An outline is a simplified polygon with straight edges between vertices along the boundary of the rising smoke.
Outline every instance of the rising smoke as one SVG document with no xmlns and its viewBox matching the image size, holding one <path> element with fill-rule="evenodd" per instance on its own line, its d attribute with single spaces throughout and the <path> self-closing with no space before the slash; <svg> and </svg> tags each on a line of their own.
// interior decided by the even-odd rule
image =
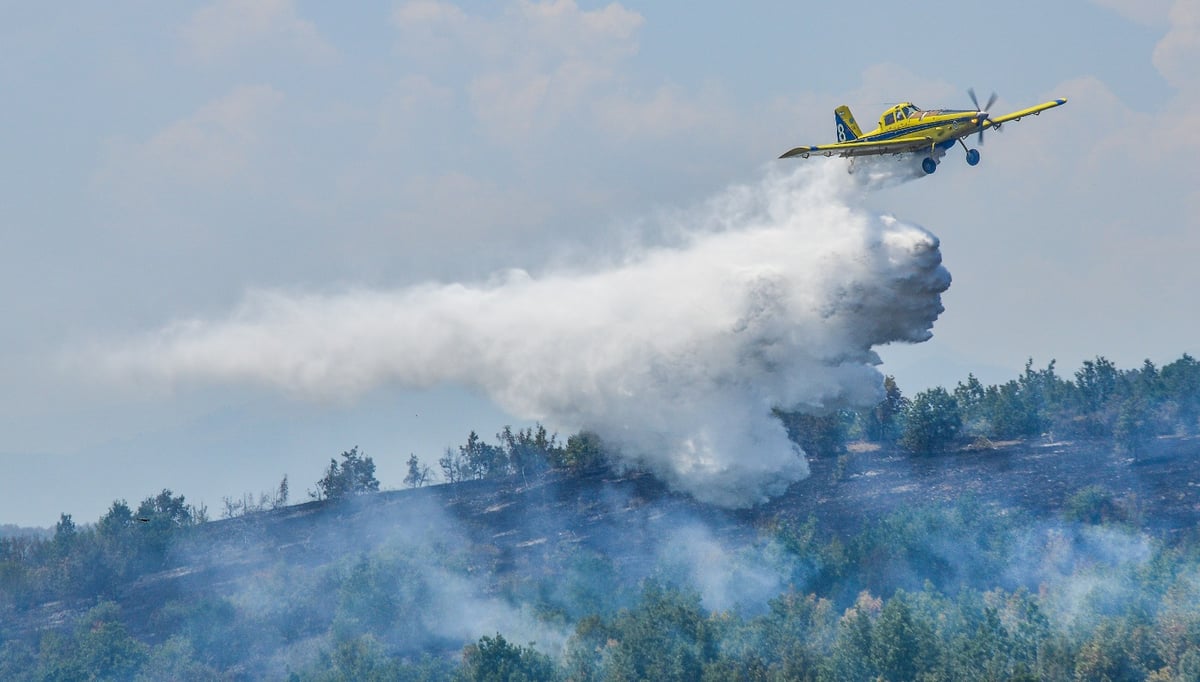
<svg viewBox="0 0 1200 682">
<path fill-rule="evenodd" d="M 757 504 L 808 474 L 807 464 L 771 413 L 773 407 L 814 411 L 873 404 L 879 398 L 881 379 L 875 345 L 928 340 L 951 277 L 941 263 L 938 239 L 921 228 L 861 208 L 855 198 L 862 188 L 833 163 L 768 175 L 756 185 L 731 189 L 691 213 L 683 224 L 656 227 L 682 235 L 677 244 L 637 250 L 618 265 L 538 274 L 513 269 L 485 283 L 424 284 L 391 291 L 356 290 L 320 295 L 255 290 L 225 318 L 182 320 L 106 354 L 105 365 L 122 374 L 149 374 L 153 379 L 255 382 L 314 397 L 352 397 L 382 383 L 424 388 L 448 382 L 480 389 L 510 414 L 564 431 L 593 429 L 629 463 L 640 465 L 702 501 L 735 507 Z"/>
</svg>

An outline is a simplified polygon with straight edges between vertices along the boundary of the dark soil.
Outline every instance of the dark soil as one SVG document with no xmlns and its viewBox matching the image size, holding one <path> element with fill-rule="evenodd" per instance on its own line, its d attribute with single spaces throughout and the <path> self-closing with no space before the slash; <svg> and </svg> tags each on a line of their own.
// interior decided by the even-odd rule
<svg viewBox="0 0 1200 682">
<path fill-rule="evenodd" d="M 1109 442 L 1081 442 L 1018 441 L 996 444 L 990 449 L 965 449 L 932 456 L 913 456 L 895 451 L 851 452 L 840 459 L 811 461 L 811 477 L 795 485 L 786 496 L 771 503 L 762 511 L 816 515 L 828 527 L 851 529 L 869 518 L 909 505 L 947 503 L 968 495 L 999 508 L 1018 509 L 1040 518 L 1059 513 L 1070 496 L 1089 486 L 1100 486 L 1133 513 L 1133 521 L 1148 531 L 1170 535 L 1195 528 L 1200 520 L 1200 437 L 1171 437 L 1157 439 L 1135 454 L 1117 453 Z"/>
</svg>

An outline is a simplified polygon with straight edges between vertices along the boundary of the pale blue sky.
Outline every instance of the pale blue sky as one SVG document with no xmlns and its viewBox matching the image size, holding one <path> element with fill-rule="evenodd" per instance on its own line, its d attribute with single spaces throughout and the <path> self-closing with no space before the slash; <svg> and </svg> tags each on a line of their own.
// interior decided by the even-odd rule
<svg viewBox="0 0 1200 682">
<path fill-rule="evenodd" d="M 966 88 L 999 92 L 998 112 L 1065 95 L 1070 104 L 988 136 L 980 166 L 969 169 L 954 150 L 935 176 L 873 194 L 868 204 L 937 233 L 953 282 L 931 342 L 879 352 L 908 392 L 975 372 L 987 381 L 1005 380 L 1030 358 L 1068 370 L 1100 353 L 1124 366 L 1200 353 L 1195 294 L 1200 284 L 1200 196 L 1194 166 L 1200 140 L 1200 1 L 932 2 L 886 10 L 832 3 L 373 2 L 348 5 L 280 0 L 212 3 L 9 4 L 0 10 L 0 138 L 6 161 L 1 167 L 0 296 L 7 320 L 0 344 L 0 522 L 48 525 L 63 511 L 91 522 L 116 498 L 139 499 L 165 486 L 219 511 L 221 496 L 271 489 L 286 471 L 297 493 L 311 486 L 330 457 L 356 444 L 377 460 L 384 485 L 398 487 L 409 451 L 430 461 L 473 428 L 489 435 L 514 418 L 462 388 L 409 391 L 391 386 L 355 399 L 319 403 L 235 383 L 148 385 L 113 382 L 79 365 L 86 348 L 112 345 L 180 319 L 225 314 L 252 288 L 307 292 L 398 287 L 424 281 L 479 281 L 506 267 L 537 269 L 619 251 L 630 231 L 664 210 L 695 206 L 730 185 L 755 181 L 789 147 L 832 140 L 832 108 L 845 102 L 865 124 L 889 102 L 907 99 L 927 108 L 967 106 Z"/>
</svg>

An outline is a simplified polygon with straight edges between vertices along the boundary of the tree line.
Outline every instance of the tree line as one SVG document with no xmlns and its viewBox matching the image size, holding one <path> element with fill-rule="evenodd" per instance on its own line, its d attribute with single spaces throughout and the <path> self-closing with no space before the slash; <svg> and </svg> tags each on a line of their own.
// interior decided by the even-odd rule
<svg viewBox="0 0 1200 682">
<path fill-rule="evenodd" d="M 883 400 L 866 410 L 845 410 L 818 415 L 776 410 L 789 433 L 811 456 L 840 455 L 852 439 L 897 446 L 915 454 L 936 453 L 967 445 L 1044 436 L 1065 440 L 1110 440 L 1118 447 L 1135 455 L 1157 436 L 1195 434 L 1200 423 L 1200 362 L 1186 354 L 1159 369 L 1148 359 L 1138 368 L 1121 369 L 1103 356 L 1087 361 L 1068 378 L 1058 374 L 1054 360 L 1042 369 L 1035 369 L 1030 359 L 1021 375 L 1004 383 L 985 385 L 972 374 L 952 388 L 934 387 L 905 398 L 892 376 L 885 379 Z"/>
</svg>

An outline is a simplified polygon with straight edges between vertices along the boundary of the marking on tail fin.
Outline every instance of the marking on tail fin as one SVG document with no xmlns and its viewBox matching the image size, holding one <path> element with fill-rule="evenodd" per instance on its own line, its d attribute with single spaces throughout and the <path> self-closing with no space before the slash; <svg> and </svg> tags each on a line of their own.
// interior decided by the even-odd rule
<svg viewBox="0 0 1200 682">
<path fill-rule="evenodd" d="M 855 120 L 848 106 L 842 105 L 835 110 L 835 119 L 837 136 L 838 142 L 845 142 L 855 140 L 862 136 L 862 132 Z"/>
</svg>

